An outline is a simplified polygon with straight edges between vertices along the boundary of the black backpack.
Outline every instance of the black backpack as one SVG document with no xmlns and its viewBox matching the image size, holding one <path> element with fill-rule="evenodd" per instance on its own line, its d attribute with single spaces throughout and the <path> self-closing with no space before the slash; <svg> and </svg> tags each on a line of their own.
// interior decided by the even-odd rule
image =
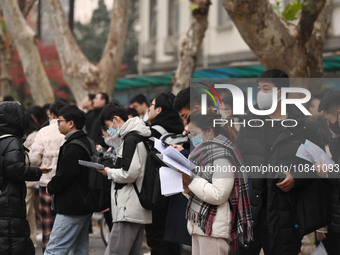
<svg viewBox="0 0 340 255">
<path fill-rule="evenodd" d="M 125 140 L 127 136 L 134 136 L 137 138 L 137 142 L 143 142 L 147 150 L 148 154 L 146 160 L 144 176 L 140 192 L 138 189 L 136 183 L 133 183 L 134 188 L 138 196 L 140 202 L 143 208 L 150 210 L 155 210 L 164 208 L 166 205 L 168 200 L 165 196 L 161 195 L 161 190 L 159 172 L 159 168 L 166 165 L 156 156 L 157 152 L 153 148 L 152 144 L 148 138 L 142 136 L 135 132 L 132 132 L 125 137 Z"/>
<path fill-rule="evenodd" d="M 106 176 L 103 175 L 94 169 L 89 169 L 88 174 L 88 181 L 89 179 L 88 187 L 88 191 L 87 196 L 83 198 L 84 202 L 88 209 L 92 212 L 99 212 L 111 207 L 110 206 L 111 200 L 110 196 L 110 192 L 111 183 Z M 72 140 L 69 144 L 76 144 L 83 148 L 88 154 L 90 156 L 91 162 L 99 163 L 104 165 L 106 167 L 113 167 L 112 159 L 103 156 L 103 154 L 98 152 L 94 143 L 89 137 L 88 139 L 91 146 L 90 151 L 84 143 L 77 139 Z"/>
</svg>

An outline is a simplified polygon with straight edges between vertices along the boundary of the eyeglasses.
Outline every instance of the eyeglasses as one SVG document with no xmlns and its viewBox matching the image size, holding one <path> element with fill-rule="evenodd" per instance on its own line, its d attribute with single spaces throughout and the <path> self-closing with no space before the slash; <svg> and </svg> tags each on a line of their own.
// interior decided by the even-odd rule
<svg viewBox="0 0 340 255">
<path fill-rule="evenodd" d="M 64 121 L 67 122 L 67 120 L 59 119 L 58 118 L 57 122 L 59 126 L 60 122 Z"/>
</svg>

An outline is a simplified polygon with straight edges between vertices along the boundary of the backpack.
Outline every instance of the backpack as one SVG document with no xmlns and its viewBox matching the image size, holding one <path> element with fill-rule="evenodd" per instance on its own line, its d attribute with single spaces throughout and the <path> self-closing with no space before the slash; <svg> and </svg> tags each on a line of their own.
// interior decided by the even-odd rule
<svg viewBox="0 0 340 255">
<path fill-rule="evenodd" d="M 3 173 L 3 155 L 0 155 L 0 197 L 2 193 L 1 187 L 2 188 L 4 180 Z M 0 140 L 4 138 L 15 136 L 11 134 L 6 134 L 1 136 L 0 135 Z"/>
<path fill-rule="evenodd" d="M 143 142 L 145 146 L 147 151 L 147 155 L 145 167 L 144 172 L 144 178 L 143 178 L 141 190 L 138 190 L 136 182 L 133 183 L 133 186 L 136 193 L 143 208 L 149 210 L 156 210 L 164 208 L 166 205 L 168 200 L 165 196 L 161 195 L 160 179 L 159 174 L 159 168 L 166 165 L 156 156 L 157 152 L 153 148 L 149 139 L 140 135 L 135 132 L 131 132 L 123 139 L 125 139 L 129 136 L 135 136 L 137 139 L 137 143 Z M 121 184 L 117 189 L 121 188 L 127 184 Z"/>
<path fill-rule="evenodd" d="M 160 125 L 155 125 L 150 128 L 156 129 L 155 130 L 162 135 L 161 136 L 161 137 L 158 139 L 162 141 L 162 143 L 169 145 L 169 144 L 182 145 L 188 141 L 188 137 L 186 136 L 181 135 L 183 134 L 170 133 Z"/>
<path fill-rule="evenodd" d="M 111 207 L 110 206 L 111 201 L 110 194 L 110 190 L 111 184 L 107 177 L 103 175 L 94 169 L 90 169 L 88 172 L 88 191 L 87 196 L 83 198 L 84 202 L 88 209 L 92 212 L 99 212 Z M 90 143 L 90 151 L 84 143 L 77 139 L 72 140 L 69 144 L 74 144 L 78 145 L 84 149 L 88 154 L 90 156 L 91 162 L 98 163 L 102 164 L 107 167 L 113 167 L 112 159 L 103 156 L 103 154 L 98 152 L 94 143 L 91 139 L 87 137 Z"/>
</svg>

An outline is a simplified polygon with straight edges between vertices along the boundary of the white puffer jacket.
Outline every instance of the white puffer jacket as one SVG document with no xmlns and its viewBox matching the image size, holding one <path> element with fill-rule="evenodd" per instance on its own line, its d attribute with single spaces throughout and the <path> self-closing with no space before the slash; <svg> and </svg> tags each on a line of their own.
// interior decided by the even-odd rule
<svg viewBox="0 0 340 255">
<path fill-rule="evenodd" d="M 128 120 L 124 124 L 112 138 L 112 144 L 115 148 L 117 153 L 117 164 L 120 160 L 123 165 L 119 168 L 113 168 L 108 171 L 108 178 L 113 181 L 111 192 L 112 212 L 113 222 L 118 222 L 122 221 L 143 224 L 150 224 L 152 221 L 152 216 L 151 211 L 143 208 L 140 203 L 136 192 L 133 187 L 133 183 L 136 182 L 139 191 L 141 188 L 144 175 L 144 171 L 147 155 L 147 151 L 143 142 L 136 143 L 136 136 L 131 136 L 125 137 L 131 132 L 136 132 L 140 135 L 148 138 L 151 134 L 150 128 L 146 126 L 144 122 L 139 117 L 135 117 Z M 119 184 L 128 184 L 119 189 L 115 191 L 115 186 Z"/>
<path fill-rule="evenodd" d="M 195 176 L 191 182 L 188 187 L 190 191 L 194 193 L 197 197 L 206 202 L 213 205 L 217 205 L 217 212 L 213 222 L 212 231 L 211 237 L 230 239 L 231 224 L 232 214 L 228 200 L 234 185 L 234 174 L 226 172 L 215 172 L 212 179 L 212 183 L 210 183 L 201 177 Z M 188 220 L 187 226 L 189 234 L 195 234 L 203 236 L 206 236 L 198 224 Z M 219 166 L 227 166 L 231 163 L 226 159 L 216 159 L 214 163 L 215 168 Z"/>
<path fill-rule="evenodd" d="M 56 119 L 52 119 L 49 125 L 40 129 L 37 134 L 33 143 L 30 149 L 29 155 L 32 166 L 36 166 L 46 168 L 52 168 L 51 172 L 47 174 L 43 174 L 40 179 L 39 186 L 46 187 L 48 183 L 56 173 L 56 168 L 59 152 L 60 147 L 62 146 L 65 141 L 64 136 L 59 131 L 57 121 Z"/>
</svg>

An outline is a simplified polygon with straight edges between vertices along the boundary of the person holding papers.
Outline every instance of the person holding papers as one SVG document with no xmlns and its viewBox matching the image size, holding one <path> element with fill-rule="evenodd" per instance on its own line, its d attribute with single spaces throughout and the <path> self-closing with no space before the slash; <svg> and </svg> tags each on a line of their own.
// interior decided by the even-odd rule
<svg viewBox="0 0 340 255">
<path fill-rule="evenodd" d="M 200 112 L 193 112 L 188 120 L 191 140 L 195 148 L 190 154 L 189 159 L 196 165 L 191 176 L 183 174 L 183 184 L 189 196 L 186 215 L 188 222 L 187 226 L 189 232 L 192 236 L 192 254 L 228 254 L 230 242 L 235 250 L 238 238 L 244 244 L 249 243 L 252 239 L 252 231 L 251 214 L 249 204 L 248 186 L 247 181 L 242 174 L 227 169 L 233 167 L 238 170 L 242 164 L 242 159 L 237 149 L 234 145 L 235 137 L 229 125 L 212 127 L 213 119 L 221 119 L 220 114 L 217 114 L 213 109 L 209 109 L 207 115 L 201 115 Z M 230 207 L 229 200 L 232 201 L 233 211 Z"/>
<path fill-rule="evenodd" d="M 323 111 L 323 114 L 328 123 L 329 128 L 332 135 L 329 146 L 335 165 L 324 164 L 321 168 L 317 168 L 319 176 L 324 178 L 327 177 L 332 186 L 332 198 L 331 217 L 331 221 L 326 231 L 321 230 L 317 232 L 317 239 L 323 242 L 328 254 L 331 255 L 340 254 L 340 180 L 340 141 L 340 91 L 331 91 L 323 97 L 319 107 L 319 111 Z"/>
<path fill-rule="evenodd" d="M 112 181 L 111 194 L 111 207 L 112 211 L 113 225 L 108 245 L 104 255 L 115 254 L 142 254 L 142 243 L 144 236 L 144 225 L 152 223 L 152 214 L 150 210 L 144 209 L 140 203 L 138 196 L 133 186 L 134 182 L 140 191 L 142 185 L 147 155 L 147 150 L 143 141 L 148 138 L 151 134 L 150 128 L 146 126 L 142 119 L 136 117 L 128 119 L 127 111 L 124 107 L 116 104 L 110 104 L 104 107 L 101 117 L 101 124 L 106 127 L 108 133 L 112 139 L 106 139 L 107 144 L 114 147 L 117 154 L 117 159 L 114 168 L 106 168 L 98 171 L 107 176 Z"/>
</svg>

